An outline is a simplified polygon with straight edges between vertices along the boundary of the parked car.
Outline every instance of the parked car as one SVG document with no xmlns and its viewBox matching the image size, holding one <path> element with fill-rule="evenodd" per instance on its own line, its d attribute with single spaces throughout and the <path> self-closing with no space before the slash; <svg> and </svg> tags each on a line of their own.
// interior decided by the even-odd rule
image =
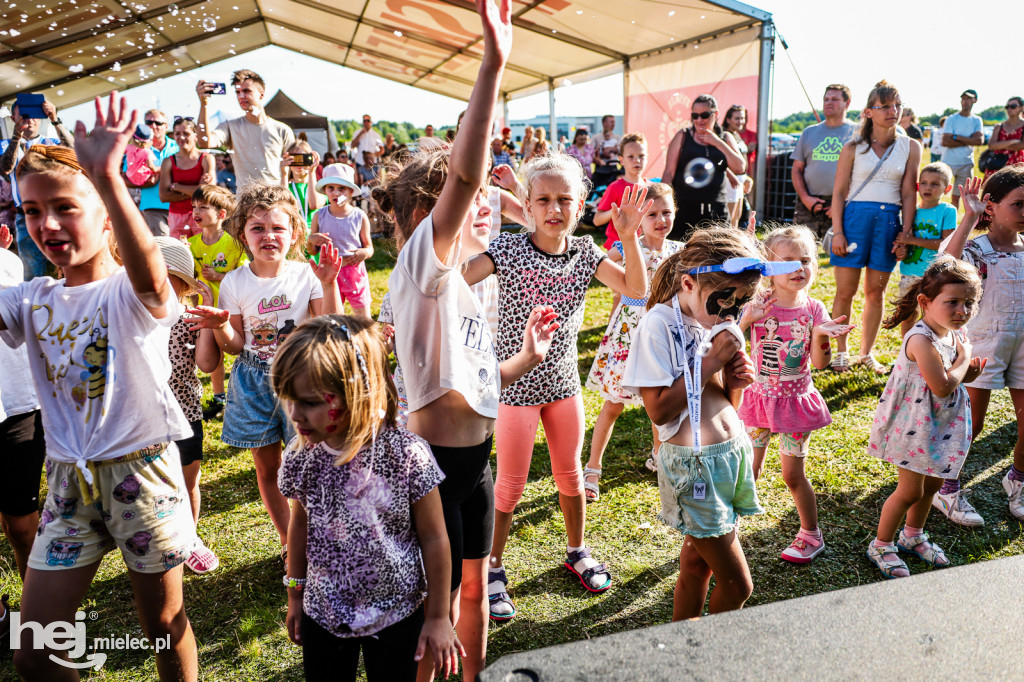
<svg viewBox="0 0 1024 682">
<path fill-rule="evenodd" d="M 784 133 L 771 133 L 770 138 L 771 150 L 773 154 L 777 154 L 794 149 L 798 138 L 792 135 Z"/>
</svg>

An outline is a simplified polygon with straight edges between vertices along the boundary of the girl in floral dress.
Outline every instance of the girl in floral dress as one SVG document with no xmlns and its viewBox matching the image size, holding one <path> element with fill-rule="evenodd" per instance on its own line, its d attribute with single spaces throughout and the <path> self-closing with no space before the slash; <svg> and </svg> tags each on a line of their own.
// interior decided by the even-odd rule
<svg viewBox="0 0 1024 682">
<path fill-rule="evenodd" d="M 909 570 L 897 553 L 901 550 L 934 566 L 947 566 L 950 562 L 941 548 L 930 541 L 923 528 L 934 496 L 943 484 L 943 478 L 957 478 L 972 440 L 971 402 L 963 384 L 976 380 L 986 365 L 985 359 L 972 357 L 972 346 L 961 329 L 967 324 L 981 299 L 982 283 L 975 267 L 951 257 L 939 257 L 928 267 L 923 276 L 896 304 L 896 309 L 885 322 L 886 328 L 894 328 L 915 314 L 919 305 L 923 316 L 904 337 L 900 353 L 877 408 L 867 452 L 898 467 L 898 484 L 883 505 L 875 540 L 870 543 L 866 554 L 886 578 L 909 577 Z M 898 526 L 906 516 L 905 525 L 896 539 Z"/>
<path fill-rule="evenodd" d="M 601 474 L 602 457 L 609 441 L 615 422 L 627 405 L 641 405 L 640 397 L 621 388 L 621 379 L 628 355 L 634 331 L 645 309 L 646 299 L 623 298 L 613 310 L 586 383 L 587 388 L 599 393 L 605 400 L 593 429 L 590 457 L 584 470 L 584 489 L 588 501 L 597 501 L 599 497 L 598 481 Z M 649 282 L 663 260 L 680 249 L 683 243 L 666 239 L 674 220 L 675 204 L 672 186 L 662 183 L 651 183 L 647 197 L 655 202 L 642 223 L 641 251 L 646 263 Z M 623 259 L 622 242 L 616 242 L 608 253 L 608 258 L 618 263 Z M 647 462 L 648 469 L 656 470 L 655 454 L 660 443 L 654 427 L 654 448 Z"/>
</svg>

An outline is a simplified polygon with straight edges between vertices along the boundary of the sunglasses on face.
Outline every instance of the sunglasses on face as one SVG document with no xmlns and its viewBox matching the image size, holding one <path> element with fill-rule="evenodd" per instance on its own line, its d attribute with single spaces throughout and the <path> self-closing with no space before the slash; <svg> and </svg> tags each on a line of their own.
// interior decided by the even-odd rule
<svg viewBox="0 0 1024 682">
<path fill-rule="evenodd" d="M 691 114 L 691 119 L 694 120 L 703 119 L 701 120 L 706 120 L 710 118 L 715 115 L 714 111 L 699 112 L 701 113 L 693 112 Z"/>
<path fill-rule="evenodd" d="M 1009 103 L 1005 105 L 1006 110 L 1007 109 L 1016 109 L 1020 107 L 1021 106 L 1017 103 Z"/>
<path fill-rule="evenodd" d="M 162 121 L 150 120 L 145 120 L 145 124 L 149 126 L 162 126 L 166 125 L 166 122 Z"/>
</svg>

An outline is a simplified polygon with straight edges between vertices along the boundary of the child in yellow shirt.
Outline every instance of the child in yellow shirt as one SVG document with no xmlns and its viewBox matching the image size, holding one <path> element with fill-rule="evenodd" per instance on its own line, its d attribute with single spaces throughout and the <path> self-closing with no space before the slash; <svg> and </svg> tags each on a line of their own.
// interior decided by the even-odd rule
<svg viewBox="0 0 1024 682">
<path fill-rule="evenodd" d="M 221 282 L 227 273 L 246 263 L 246 255 L 239 243 L 223 230 L 223 223 L 235 207 L 235 196 L 227 189 L 214 185 L 202 185 L 192 194 L 193 218 L 202 231 L 187 240 L 196 265 L 199 279 L 211 288 L 215 300 L 208 302 L 203 301 L 204 305 L 216 306 Z M 204 411 L 204 419 L 213 418 L 223 410 L 226 398 L 225 387 L 225 371 L 222 358 L 220 366 L 210 375 L 214 394 L 213 400 Z"/>
</svg>

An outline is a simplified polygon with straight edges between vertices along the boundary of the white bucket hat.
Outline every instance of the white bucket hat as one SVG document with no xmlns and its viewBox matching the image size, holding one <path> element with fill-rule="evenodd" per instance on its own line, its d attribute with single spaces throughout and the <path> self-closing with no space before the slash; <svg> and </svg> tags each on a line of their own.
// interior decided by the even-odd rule
<svg viewBox="0 0 1024 682">
<path fill-rule="evenodd" d="M 173 275 L 181 279 L 197 292 L 201 291 L 202 287 L 194 276 L 195 270 L 195 261 L 188 246 L 185 242 L 166 236 L 156 236 L 154 238 L 164 258 L 168 270 L 168 274 Z"/>
<path fill-rule="evenodd" d="M 317 192 L 323 193 L 325 187 L 330 184 L 339 185 L 353 189 L 356 193 L 360 192 L 360 187 L 355 182 L 355 172 L 353 168 L 346 164 L 335 163 L 327 166 L 324 169 L 322 178 L 316 182 L 315 188 Z"/>
</svg>

